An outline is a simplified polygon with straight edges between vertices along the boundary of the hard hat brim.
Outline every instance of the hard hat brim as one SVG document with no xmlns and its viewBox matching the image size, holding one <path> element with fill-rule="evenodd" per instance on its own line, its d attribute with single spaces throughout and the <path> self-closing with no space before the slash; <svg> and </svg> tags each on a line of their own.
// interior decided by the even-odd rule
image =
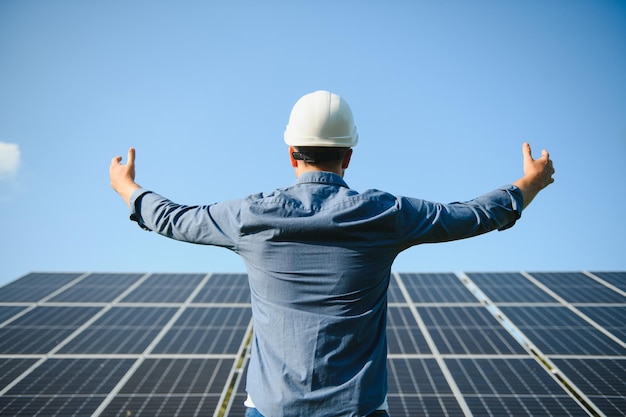
<svg viewBox="0 0 626 417">
<path fill-rule="evenodd" d="M 285 130 L 284 136 L 284 140 L 287 145 L 292 146 L 328 147 L 354 147 L 358 142 L 358 135 L 355 131 L 354 135 L 343 137 L 322 138 L 320 137 L 302 136 L 289 134 L 289 132 Z"/>
</svg>

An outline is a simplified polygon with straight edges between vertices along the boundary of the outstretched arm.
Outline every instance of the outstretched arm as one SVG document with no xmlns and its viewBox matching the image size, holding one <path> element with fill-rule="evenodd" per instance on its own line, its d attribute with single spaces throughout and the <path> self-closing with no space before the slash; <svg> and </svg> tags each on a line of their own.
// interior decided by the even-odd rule
<svg viewBox="0 0 626 417">
<path fill-rule="evenodd" d="M 125 165 L 121 164 L 122 156 L 114 157 L 111 162 L 110 169 L 110 182 L 113 189 L 121 196 L 128 206 L 130 206 L 130 198 L 133 192 L 141 187 L 135 182 L 135 149 L 131 147 L 128 151 L 127 163 Z"/>
<path fill-rule="evenodd" d="M 547 151 L 543 149 L 541 157 L 537 159 L 533 159 L 530 145 L 524 142 L 522 151 L 523 155 L 523 163 L 524 175 L 514 183 L 522 192 L 525 209 L 539 192 L 550 184 L 554 182 L 552 176 L 555 172 L 552 161 Z"/>
</svg>

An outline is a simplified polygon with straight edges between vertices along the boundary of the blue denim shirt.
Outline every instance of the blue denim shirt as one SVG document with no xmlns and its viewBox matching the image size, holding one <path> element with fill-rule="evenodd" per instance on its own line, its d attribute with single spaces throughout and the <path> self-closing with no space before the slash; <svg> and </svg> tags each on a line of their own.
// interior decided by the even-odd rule
<svg viewBox="0 0 626 417">
<path fill-rule="evenodd" d="M 143 227 L 171 238 L 188 242 L 225 247 L 239 254 L 245 261 L 249 277 L 254 325 L 251 357 L 248 370 L 247 390 L 259 411 L 265 416 L 365 416 L 384 402 L 387 390 L 386 358 L 387 352 L 386 335 L 387 291 L 393 261 L 400 252 L 414 245 L 460 239 L 511 226 L 520 217 L 523 204 L 521 191 L 512 184 L 465 203 L 442 204 L 371 190 L 360 193 L 349 188 L 340 176 L 326 172 L 308 172 L 301 175 L 294 185 L 268 193 L 260 193 L 243 199 L 202 206 L 182 206 L 143 189 L 135 192 L 131 198 L 131 217 Z"/>
</svg>

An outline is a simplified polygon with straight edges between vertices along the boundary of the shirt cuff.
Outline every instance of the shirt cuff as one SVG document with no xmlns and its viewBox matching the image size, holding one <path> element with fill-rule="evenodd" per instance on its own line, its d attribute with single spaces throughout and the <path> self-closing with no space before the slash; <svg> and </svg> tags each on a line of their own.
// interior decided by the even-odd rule
<svg viewBox="0 0 626 417">
<path fill-rule="evenodd" d="M 512 184 L 501 188 L 503 191 L 507 192 L 510 197 L 511 201 L 511 206 L 515 213 L 515 217 L 512 221 L 497 229 L 499 231 L 503 231 L 512 227 L 521 216 L 523 208 L 523 194 L 520 188 Z"/>
<path fill-rule="evenodd" d="M 130 216 L 130 220 L 137 222 L 138 226 L 142 229 L 148 231 L 153 231 L 145 225 L 141 216 L 141 201 L 144 196 L 152 192 L 140 188 L 134 191 L 129 200 L 131 213 Z"/>
</svg>

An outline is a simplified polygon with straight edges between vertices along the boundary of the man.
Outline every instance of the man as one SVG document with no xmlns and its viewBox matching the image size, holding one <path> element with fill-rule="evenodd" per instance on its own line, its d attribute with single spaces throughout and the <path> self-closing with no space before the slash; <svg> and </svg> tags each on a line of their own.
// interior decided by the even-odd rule
<svg viewBox="0 0 626 417">
<path fill-rule="evenodd" d="M 532 158 L 530 146 L 523 144 L 524 175 L 514 183 L 465 203 L 439 204 L 413 198 L 399 197 L 373 189 L 360 193 L 349 188 L 342 177 L 349 164 L 358 136 L 349 105 L 340 97 L 327 91 L 316 91 L 301 98 L 293 107 L 284 136 L 297 180 L 292 186 L 238 200 L 202 206 L 180 206 L 135 184 L 134 149 L 129 149 L 127 165 L 121 164 L 122 157 L 113 158 L 110 168 L 111 185 L 129 205 L 132 219 L 144 228 L 178 240 L 228 248 L 244 258 L 249 277 L 254 328 L 247 382 L 247 416 L 387 416 L 386 353 L 387 290 L 393 261 L 401 251 L 418 244 L 456 240 L 512 226 L 540 190 L 553 182 L 554 168 L 546 150 L 537 161 Z"/>
</svg>

